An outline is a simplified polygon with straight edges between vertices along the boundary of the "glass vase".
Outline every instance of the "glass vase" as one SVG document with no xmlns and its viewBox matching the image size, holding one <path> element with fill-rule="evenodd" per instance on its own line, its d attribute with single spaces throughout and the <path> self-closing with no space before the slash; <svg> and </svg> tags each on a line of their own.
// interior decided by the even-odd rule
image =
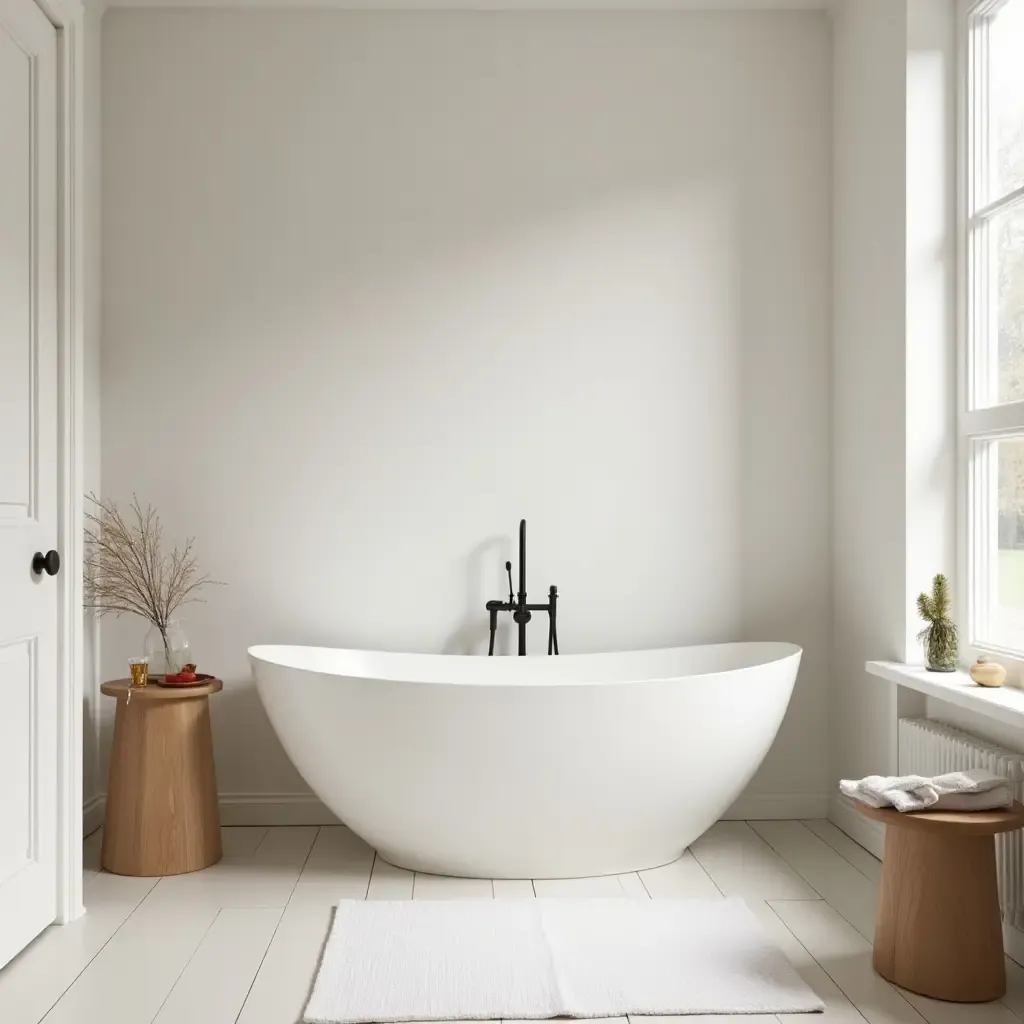
<svg viewBox="0 0 1024 1024">
<path fill-rule="evenodd" d="M 957 629 L 955 625 L 946 619 L 932 624 L 925 641 L 925 662 L 928 671 L 950 673 L 957 670 L 959 657 Z"/>
<path fill-rule="evenodd" d="M 176 674 L 182 670 L 185 664 L 193 663 L 191 651 L 183 620 L 175 619 L 168 621 L 164 630 L 156 625 L 152 626 L 146 636 L 144 644 L 145 653 L 149 659 L 149 670 L 152 675 Z"/>
</svg>

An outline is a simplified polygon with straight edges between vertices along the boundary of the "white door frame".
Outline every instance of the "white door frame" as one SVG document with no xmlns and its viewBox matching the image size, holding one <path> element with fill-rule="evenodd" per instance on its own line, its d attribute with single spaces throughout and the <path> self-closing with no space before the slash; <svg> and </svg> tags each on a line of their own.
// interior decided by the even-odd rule
<svg viewBox="0 0 1024 1024">
<path fill-rule="evenodd" d="M 84 914 L 82 899 L 83 717 L 83 421 L 83 192 L 83 45 L 84 13 L 80 0 L 34 0 L 57 30 L 58 218 L 58 532 L 57 545 L 63 565 L 58 577 L 57 742 L 57 923 L 69 923 Z"/>
</svg>

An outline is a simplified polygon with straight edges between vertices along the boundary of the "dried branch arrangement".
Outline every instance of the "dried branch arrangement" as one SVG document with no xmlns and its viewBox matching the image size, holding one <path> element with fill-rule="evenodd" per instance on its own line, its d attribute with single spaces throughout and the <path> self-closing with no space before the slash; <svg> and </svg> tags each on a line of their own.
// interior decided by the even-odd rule
<svg viewBox="0 0 1024 1024">
<path fill-rule="evenodd" d="M 193 552 L 194 538 L 189 538 L 181 549 L 177 546 L 164 553 L 162 523 L 152 504 L 143 509 L 135 495 L 126 513 L 122 513 L 116 503 L 89 494 L 85 518 L 85 603 L 100 614 L 134 613 L 156 627 L 161 636 L 169 663 L 168 625 L 181 605 L 204 600 L 198 594 L 205 585 L 221 585 L 199 571 Z"/>
</svg>

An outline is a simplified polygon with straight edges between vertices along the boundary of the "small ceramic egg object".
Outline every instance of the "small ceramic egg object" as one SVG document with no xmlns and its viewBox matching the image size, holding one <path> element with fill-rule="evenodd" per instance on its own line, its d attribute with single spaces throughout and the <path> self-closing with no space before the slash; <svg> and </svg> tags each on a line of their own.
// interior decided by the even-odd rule
<svg viewBox="0 0 1024 1024">
<path fill-rule="evenodd" d="M 991 661 L 987 655 L 981 655 L 975 664 L 970 667 L 969 674 L 976 684 L 986 687 L 1001 687 L 1006 679 L 1006 669 L 998 663 Z"/>
</svg>

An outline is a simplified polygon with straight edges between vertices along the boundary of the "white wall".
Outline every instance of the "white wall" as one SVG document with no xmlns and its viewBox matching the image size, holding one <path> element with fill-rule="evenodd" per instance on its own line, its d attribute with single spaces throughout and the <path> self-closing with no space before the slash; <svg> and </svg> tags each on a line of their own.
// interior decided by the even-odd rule
<svg viewBox="0 0 1024 1024">
<path fill-rule="evenodd" d="M 956 556 L 956 313 L 956 197 L 957 60 L 954 0 L 907 0 L 906 107 L 906 359 L 907 423 L 906 429 L 907 589 L 905 600 L 907 643 L 915 661 L 922 657 L 916 636 L 922 625 L 916 607 L 916 595 L 928 588 L 935 572 L 945 572 L 961 591 Z"/>
<path fill-rule="evenodd" d="M 954 45 L 952 0 L 843 0 L 834 12 L 834 115 L 833 496 L 834 640 L 831 723 L 833 779 L 897 771 L 896 722 L 900 711 L 923 711 L 923 706 L 899 708 L 894 687 L 865 673 L 864 662 L 870 659 L 920 660 L 914 598 L 940 570 L 955 578 L 954 205 Z M 862 819 L 835 798 L 831 813 L 846 829 L 867 842 L 872 838 Z"/>
<path fill-rule="evenodd" d="M 863 672 L 868 658 L 902 658 L 906 654 L 904 605 L 906 520 L 904 439 L 906 431 L 905 308 L 906 136 L 905 73 L 906 17 L 904 4 L 886 0 L 856 0 L 841 4 L 834 15 L 834 193 L 835 199 L 833 285 L 833 504 L 834 638 L 831 724 L 833 777 L 859 778 L 890 767 L 890 749 L 895 733 L 894 710 L 888 685 Z"/>
<path fill-rule="evenodd" d="M 739 812 L 821 814 L 828 790 L 827 711 L 830 640 L 830 32 L 824 12 L 699 14 L 112 11 L 105 16 L 103 45 L 103 489 L 109 497 L 141 496 L 159 504 L 169 536 L 196 535 L 203 565 L 228 584 L 187 614 L 202 668 L 224 675 L 227 691 L 214 701 L 219 785 L 229 802 L 304 791 L 268 726 L 249 678 L 246 645 L 265 642 L 347 645 L 400 650 L 479 652 L 486 638 L 485 599 L 502 596 L 518 518 L 529 519 L 531 594 L 558 583 L 563 652 L 764 638 L 802 643 L 806 657 L 784 731 Z M 130 620 L 104 627 L 104 668 L 119 676 L 146 628 Z M 530 649 L 543 649 L 544 624 L 537 625 Z"/>
</svg>

